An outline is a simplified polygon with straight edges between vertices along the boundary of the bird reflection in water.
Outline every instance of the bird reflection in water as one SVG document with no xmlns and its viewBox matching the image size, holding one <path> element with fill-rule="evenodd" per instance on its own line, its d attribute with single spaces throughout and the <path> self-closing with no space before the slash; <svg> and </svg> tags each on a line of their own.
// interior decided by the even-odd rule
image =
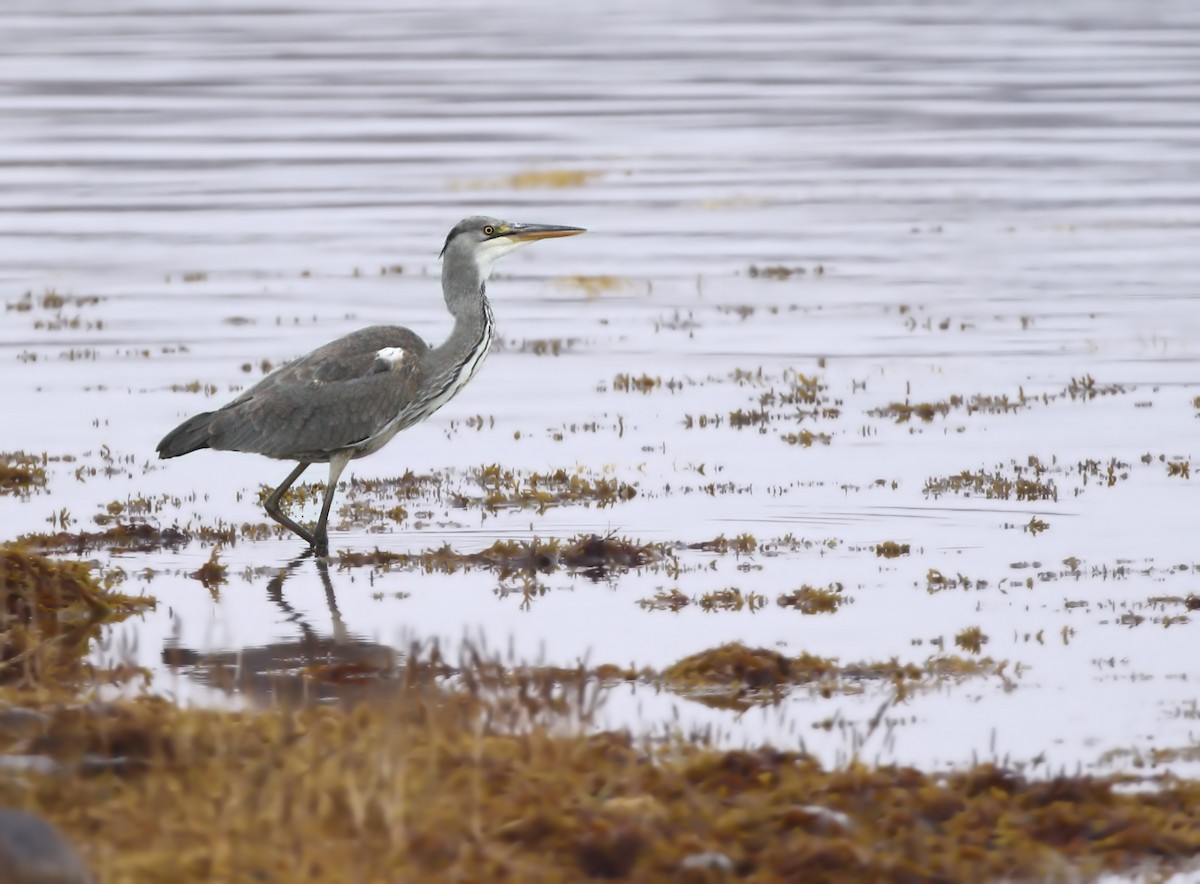
<svg viewBox="0 0 1200 884">
<path fill-rule="evenodd" d="M 306 552 L 281 569 L 267 584 L 267 595 L 299 632 L 297 639 L 230 651 L 206 652 L 182 647 L 169 640 L 162 653 L 163 663 L 201 684 L 235 694 L 253 705 L 296 705 L 316 703 L 343 703 L 348 705 L 397 691 L 400 654 L 392 647 L 354 637 L 346 629 L 339 610 L 327 560 Z M 284 598 L 284 583 L 309 557 L 313 560 L 323 587 L 331 619 L 331 633 L 322 634 Z"/>
</svg>

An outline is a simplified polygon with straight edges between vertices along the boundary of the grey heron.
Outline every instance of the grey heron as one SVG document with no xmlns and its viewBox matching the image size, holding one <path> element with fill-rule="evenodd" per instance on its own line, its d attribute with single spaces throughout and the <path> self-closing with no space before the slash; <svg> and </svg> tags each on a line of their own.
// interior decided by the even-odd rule
<svg viewBox="0 0 1200 884">
<path fill-rule="evenodd" d="M 377 452 L 400 431 L 424 420 L 453 398 L 478 371 L 493 342 L 494 320 L 485 289 L 491 269 L 497 259 L 534 240 L 584 233 L 584 228 L 508 222 L 476 215 L 462 221 L 450 231 L 442 251 L 442 286 L 446 306 L 455 321 L 447 341 L 433 348 L 411 330 L 396 326 L 371 326 L 339 338 L 275 370 L 220 409 L 192 416 L 166 435 L 156 447 L 160 458 L 172 458 L 205 448 L 256 453 L 275 459 L 299 461 L 297 466 L 267 498 L 264 509 L 277 522 L 304 539 L 318 555 L 328 553 L 327 522 L 337 483 L 349 461 Z M 313 463 L 329 463 L 321 511 L 313 531 L 303 527 L 280 510 L 281 499 L 294 482 Z"/>
</svg>

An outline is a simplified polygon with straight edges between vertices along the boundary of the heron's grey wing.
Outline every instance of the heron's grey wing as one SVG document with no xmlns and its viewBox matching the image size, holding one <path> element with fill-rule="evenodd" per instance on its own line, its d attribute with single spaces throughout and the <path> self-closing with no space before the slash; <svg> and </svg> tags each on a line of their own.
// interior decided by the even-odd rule
<svg viewBox="0 0 1200 884">
<path fill-rule="evenodd" d="M 323 346 L 275 371 L 214 414 L 210 427 L 210 445 L 215 449 L 246 451 L 284 459 L 320 458 L 332 451 L 352 447 L 380 432 L 413 400 L 419 378 L 419 366 L 429 347 L 416 335 L 405 328 L 378 326 L 360 330 Z"/>
<path fill-rule="evenodd" d="M 407 355 L 405 360 L 414 364 L 428 348 L 425 342 L 409 329 L 393 326 L 373 326 L 359 330 L 328 343 L 278 368 L 229 403 L 227 407 L 231 407 L 274 388 L 353 379 L 370 372 L 382 350 L 403 350 Z"/>
</svg>

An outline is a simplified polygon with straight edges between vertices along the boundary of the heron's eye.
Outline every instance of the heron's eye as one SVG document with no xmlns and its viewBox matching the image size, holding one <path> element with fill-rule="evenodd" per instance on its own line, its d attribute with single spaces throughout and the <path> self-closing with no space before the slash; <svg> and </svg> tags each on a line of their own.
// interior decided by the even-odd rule
<svg viewBox="0 0 1200 884">
<path fill-rule="evenodd" d="M 493 226 L 488 225 L 483 228 L 483 233 L 489 236 L 493 235 L 495 231 Z"/>
</svg>

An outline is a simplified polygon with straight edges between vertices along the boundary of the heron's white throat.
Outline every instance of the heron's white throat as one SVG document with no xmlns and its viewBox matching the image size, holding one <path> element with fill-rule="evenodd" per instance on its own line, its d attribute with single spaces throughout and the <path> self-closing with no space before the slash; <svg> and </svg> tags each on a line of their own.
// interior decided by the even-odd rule
<svg viewBox="0 0 1200 884">
<path fill-rule="evenodd" d="M 514 239 L 504 236 L 500 236 L 480 242 L 473 252 L 479 275 L 480 281 L 485 283 L 489 278 L 492 267 L 496 261 L 515 250 L 535 240 L 526 240 Z"/>
</svg>

